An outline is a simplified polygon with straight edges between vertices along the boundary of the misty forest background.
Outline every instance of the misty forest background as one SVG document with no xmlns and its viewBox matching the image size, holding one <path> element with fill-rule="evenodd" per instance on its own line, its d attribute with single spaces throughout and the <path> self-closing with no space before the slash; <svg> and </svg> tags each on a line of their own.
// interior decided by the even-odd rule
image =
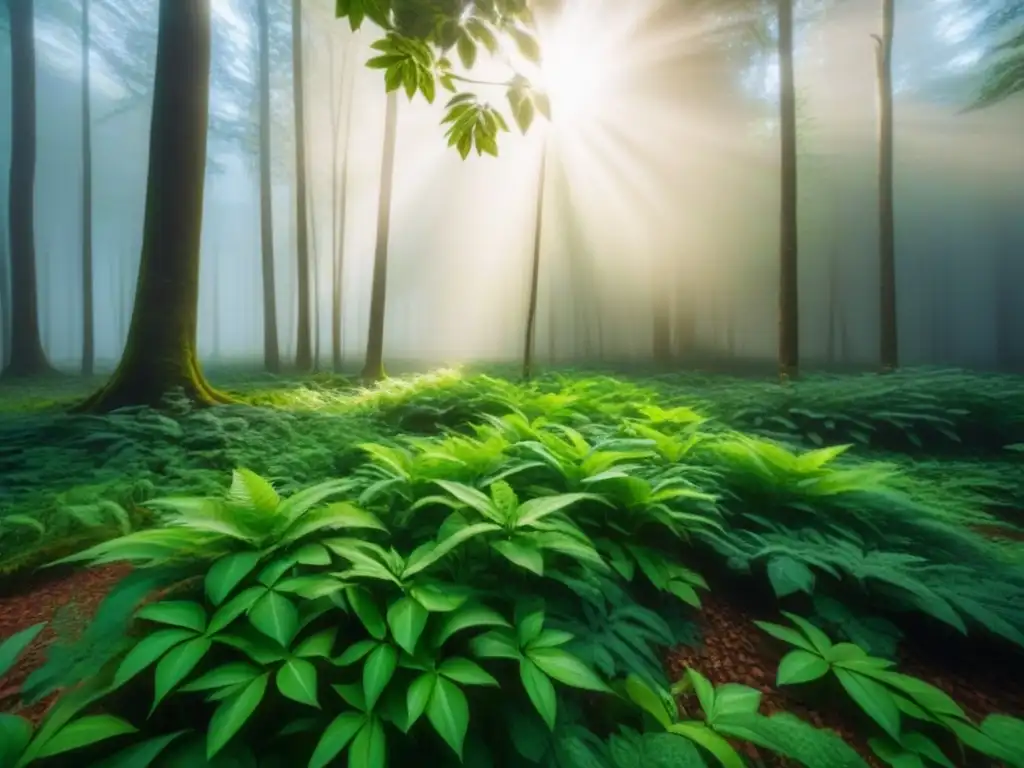
<svg viewBox="0 0 1024 768">
<path fill-rule="evenodd" d="M 539 360 L 647 360 L 656 356 L 655 316 L 669 290 L 672 356 L 773 360 L 777 346 L 779 219 L 778 67 L 770 45 L 724 43 L 678 13 L 671 30 L 650 20 L 626 41 L 647 55 L 620 52 L 619 79 L 600 115 L 555 146 L 546 180 L 537 343 Z M 978 91 L 991 38 L 976 0 L 898 0 L 894 55 L 896 245 L 900 363 L 1015 369 L 1024 364 L 1024 258 L 1024 142 L 1024 102 L 1017 97 L 983 110 L 961 113 Z M 502 136 L 500 158 L 460 158 L 443 140 L 442 104 L 400 100 L 390 243 L 385 358 L 423 363 L 518 359 L 521 352 L 535 223 L 542 131 Z M 797 2 L 796 65 L 799 146 L 800 342 L 803 361 L 858 366 L 877 364 L 879 301 L 876 72 L 873 42 L 881 20 L 876 1 Z M 301 3 L 302 82 L 312 321 L 310 342 L 319 368 L 360 365 L 366 343 L 381 171 L 385 98 L 381 72 L 364 68 L 376 31 L 354 32 L 333 17 L 333 1 Z M 205 362 L 260 362 L 264 354 L 264 296 L 261 270 L 259 4 L 251 0 L 213 0 L 213 72 L 200 284 L 199 353 Z M 158 1 L 91 0 L 89 70 L 95 368 L 101 373 L 115 367 L 128 331 L 142 240 Z M 48 360 L 61 370 L 79 370 L 83 354 L 82 4 L 65 0 L 35 0 L 37 82 L 36 249 L 40 331 Z M 267 7 L 275 297 L 281 359 L 293 361 L 299 332 L 292 2 L 269 0 Z M 12 84 L 9 39 L 0 35 L 0 178 L 8 178 Z M 10 353 L 10 272 L 7 252 L 0 259 L 4 361 Z M 8 186 L 0 183 L 0 211 L 8 212 Z"/>
</svg>

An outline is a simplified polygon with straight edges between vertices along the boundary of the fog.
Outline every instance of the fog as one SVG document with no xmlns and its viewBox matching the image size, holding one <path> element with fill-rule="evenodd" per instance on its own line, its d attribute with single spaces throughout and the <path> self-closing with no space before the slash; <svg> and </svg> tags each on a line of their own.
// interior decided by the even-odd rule
<svg viewBox="0 0 1024 768">
<path fill-rule="evenodd" d="M 521 354 L 541 155 L 547 141 L 538 358 L 643 359 L 651 356 L 653 311 L 670 298 L 677 326 L 692 313 L 699 348 L 742 357 L 771 359 L 776 349 L 779 180 L 776 67 L 769 55 L 738 53 L 720 82 L 707 74 L 704 53 L 712 43 L 707 28 L 678 19 L 645 20 L 653 1 L 595 2 L 611 17 L 594 31 L 591 47 L 616 65 L 597 85 L 607 89 L 584 119 L 500 136 L 501 157 L 460 157 L 445 145 L 442 105 L 400 99 L 384 357 L 442 363 L 516 358 Z M 1020 365 L 1024 359 L 1024 303 L 1016 300 L 1016 287 L 1024 284 L 1024 99 L 961 115 L 978 85 L 981 38 L 956 0 L 899 0 L 895 36 L 896 245 L 901 361 L 905 364 Z M 878 298 L 875 65 L 872 35 L 880 25 L 878 2 L 836 0 L 807 6 L 798 34 L 801 355 L 808 360 L 871 364 L 878 358 Z M 333 2 L 306 0 L 304 32 L 311 246 L 321 362 L 330 365 L 332 263 L 343 256 L 342 340 L 346 362 L 360 363 L 366 342 L 381 168 L 385 96 L 381 72 L 363 68 L 375 31 L 355 33 L 329 15 Z M 260 360 L 263 346 L 257 146 L 223 137 L 229 123 L 255 131 L 255 33 L 248 0 L 213 0 L 215 33 L 211 139 L 203 234 L 199 352 L 204 361 Z M 127 333 L 142 235 L 149 134 L 149 99 L 128 94 L 100 48 L 131 37 L 151 60 L 155 55 L 156 2 L 139 0 L 144 28 L 102 29 L 117 22 L 98 1 L 92 87 L 96 344 L 98 368 L 114 365 Z M 55 366 L 74 370 L 81 355 L 81 104 L 78 29 L 61 25 L 51 10 L 67 0 L 37 0 L 38 136 L 36 227 L 41 327 L 46 351 Z M 273 65 L 276 275 L 282 356 L 294 355 L 296 331 L 295 197 L 290 45 L 286 28 Z M 10 153 L 10 63 L 7 36 L 0 37 L 0 178 L 6 179 Z M 340 211 L 336 193 L 341 173 L 346 179 L 346 206 Z M 270 0 L 286 21 L 290 2 Z M 344 220 L 342 244 L 332 243 Z"/>
</svg>

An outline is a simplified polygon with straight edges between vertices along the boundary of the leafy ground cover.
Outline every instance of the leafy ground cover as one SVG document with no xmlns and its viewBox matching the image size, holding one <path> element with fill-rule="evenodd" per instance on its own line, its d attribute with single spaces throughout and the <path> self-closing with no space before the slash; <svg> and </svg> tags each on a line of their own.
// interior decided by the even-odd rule
<svg viewBox="0 0 1024 768">
<path fill-rule="evenodd" d="M 26 702 L 0 718 L 0 766 L 79 764 L 120 765 L 389 765 L 412 759 L 443 765 L 626 768 L 645 766 L 1024 766 L 1024 694 L 1007 673 L 1024 650 L 1024 566 L 1022 560 L 1024 385 L 1019 379 L 940 371 L 887 376 L 813 377 L 788 386 L 694 375 L 632 379 L 570 372 L 548 375 L 525 387 L 495 375 L 441 371 L 358 390 L 344 380 L 228 382 L 242 403 L 198 412 L 171 401 L 165 411 L 128 410 L 100 418 L 64 415 L 57 406 L 74 392 L 22 394 L 0 420 L 0 636 L 10 636 L 0 651 L 0 702 Z M 52 616 L 62 592 L 83 598 Z"/>
</svg>

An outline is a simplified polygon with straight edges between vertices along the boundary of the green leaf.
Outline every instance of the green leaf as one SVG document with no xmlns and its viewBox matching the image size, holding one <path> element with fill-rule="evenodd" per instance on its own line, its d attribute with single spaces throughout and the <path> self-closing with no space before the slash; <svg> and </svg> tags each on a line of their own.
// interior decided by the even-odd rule
<svg viewBox="0 0 1024 768">
<path fill-rule="evenodd" d="M 207 733 L 206 746 L 207 759 L 211 759 L 222 750 L 253 714 L 265 695 L 270 673 L 265 673 L 252 681 L 237 693 L 220 704 L 211 717 Z"/>
<path fill-rule="evenodd" d="M 0 765 L 4 768 L 13 768 L 29 743 L 32 736 L 32 725 L 27 719 L 10 714 L 0 713 Z"/>
<path fill-rule="evenodd" d="M 148 605 L 137 613 L 135 617 L 159 623 L 185 628 L 198 632 L 206 630 L 206 612 L 200 604 L 192 601 L 163 601 Z"/>
<path fill-rule="evenodd" d="M 695 743 L 712 754 L 724 768 L 746 768 L 743 759 L 735 749 L 721 736 L 716 733 L 703 723 L 694 721 L 673 724 L 667 730 L 671 733 L 679 735 Z"/>
<path fill-rule="evenodd" d="M 220 557 L 210 568 L 204 580 L 205 591 L 212 604 L 216 606 L 221 604 L 244 578 L 251 573 L 260 561 L 260 552 L 241 552 Z"/>
<path fill-rule="evenodd" d="M 462 607 L 466 602 L 469 596 L 465 591 L 456 590 L 448 585 L 440 585 L 428 584 L 410 588 L 409 595 L 428 611 L 436 613 L 449 613 Z"/>
<path fill-rule="evenodd" d="M 387 635 L 387 627 L 384 617 L 368 591 L 361 587 L 351 587 L 346 590 L 346 596 L 353 610 L 370 635 L 377 640 L 384 640 Z"/>
<path fill-rule="evenodd" d="M 477 48 L 475 42 L 469 35 L 465 33 L 459 36 L 456 46 L 458 55 L 461 62 L 466 69 L 470 69 L 474 66 L 477 56 Z"/>
<path fill-rule="evenodd" d="M 422 716 L 430 699 L 437 681 L 437 673 L 428 672 L 422 674 L 413 680 L 408 689 L 406 697 L 408 721 L 410 728 Z"/>
<path fill-rule="evenodd" d="M 610 688 L 578 658 L 559 648 L 534 648 L 526 652 L 529 659 L 548 676 L 566 685 L 576 688 L 599 692 L 610 692 Z"/>
<path fill-rule="evenodd" d="M 534 640 L 530 641 L 528 645 L 530 649 L 543 648 L 553 648 L 562 646 L 570 642 L 576 638 L 574 634 L 560 630 L 544 629 Z"/>
<path fill-rule="evenodd" d="M 41 622 L 20 631 L 4 639 L 0 646 L 0 676 L 4 676 L 28 646 L 46 626 L 46 622 Z"/>
<path fill-rule="evenodd" d="M 298 630 L 299 626 L 299 613 L 294 603 L 284 596 L 274 591 L 270 590 L 253 605 L 249 613 L 249 620 L 255 628 L 268 637 L 276 641 L 283 647 L 288 647 Z"/>
<path fill-rule="evenodd" d="M 317 671 L 313 664 L 306 660 L 298 658 L 292 658 L 279 668 L 276 675 L 276 682 L 278 690 L 286 697 L 296 702 L 319 708 L 317 697 Z"/>
<path fill-rule="evenodd" d="M 377 640 L 366 639 L 357 642 L 347 647 L 340 656 L 336 657 L 331 661 L 337 666 L 348 666 L 357 662 L 363 658 L 381 644 Z"/>
<path fill-rule="evenodd" d="M 233 686 L 248 682 L 256 678 L 261 673 L 260 669 L 246 662 L 237 661 L 223 664 L 213 669 L 191 682 L 178 689 L 183 692 L 197 692 Z"/>
<path fill-rule="evenodd" d="M 240 616 L 250 610 L 256 601 L 268 591 L 262 586 L 252 586 L 237 594 L 218 608 L 211 618 L 206 632 L 212 634 L 217 633 L 226 628 Z"/>
<path fill-rule="evenodd" d="M 554 731 L 557 714 L 557 700 L 554 686 L 550 680 L 533 661 L 525 657 L 520 660 L 520 678 L 531 702 L 550 730 Z"/>
<path fill-rule="evenodd" d="M 536 38 L 527 30 L 521 27 L 509 26 L 506 30 L 512 39 L 516 47 L 522 55 L 532 63 L 539 63 L 541 59 L 541 51 L 540 46 Z"/>
<path fill-rule="evenodd" d="M 427 609 L 410 597 L 402 597 L 390 606 L 387 612 L 387 622 L 391 630 L 392 635 L 400 648 L 411 655 L 415 654 L 416 645 L 425 628 L 428 617 Z"/>
<path fill-rule="evenodd" d="M 196 636 L 190 630 L 179 629 L 158 630 L 144 638 L 132 647 L 124 657 L 115 673 L 114 682 L 114 687 L 119 687 L 128 681 L 158 659 L 175 646 L 188 639 Z"/>
<path fill-rule="evenodd" d="M 183 730 L 155 737 L 140 743 L 132 745 L 93 765 L 92 768 L 148 768 L 164 751 L 169 745 L 187 732 Z M 0 759 L 0 765 L 4 764 Z"/>
<path fill-rule="evenodd" d="M 786 654 L 780 662 L 777 675 L 777 685 L 799 684 L 819 679 L 829 672 L 830 666 L 822 657 L 814 653 L 798 649 Z"/>
<path fill-rule="evenodd" d="M 860 708 L 880 726 L 893 740 L 900 741 L 900 712 L 891 692 L 879 683 L 865 676 L 835 666 L 833 671 L 843 687 Z"/>
<path fill-rule="evenodd" d="M 673 718 L 666 708 L 662 699 L 642 678 L 632 673 L 627 676 L 625 684 L 625 690 L 627 695 L 635 704 L 653 717 L 663 727 L 667 729 L 672 723 Z"/>
<path fill-rule="evenodd" d="M 367 716 L 360 712 L 343 712 L 332 720 L 330 724 L 325 728 L 309 762 L 309 768 L 325 768 L 345 749 L 355 736 L 367 723 Z"/>
<path fill-rule="evenodd" d="M 818 653 L 826 657 L 833 644 L 828 636 L 821 630 L 809 621 L 799 616 L 783 610 L 782 614 L 796 625 Z"/>
<path fill-rule="evenodd" d="M 544 573 L 544 562 L 542 552 L 524 539 L 506 539 L 491 542 L 491 547 L 513 564 L 542 577 Z"/>
<path fill-rule="evenodd" d="M 461 657 L 453 657 L 445 660 L 438 666 L 438 673 L 446 678 L 465 685 L 492 686 L 499 686 L 498 681 L 479 665 L 468 659 Z"/>
<path fill-rule="evenodd" d="M 521 655 L 516 639 L 510 632 L 498 630 L 492 630 L 474 638 L 470 642 L 470 647 L 474 655 L 483 658 L 496 658 L 519 659 Z"/>
<path fill-rule="evenodd" d="M 421 572 L 435 563 L 467 541 L 481 535 L 502 530 L 500 526 L 492 522 L 480 522 L 460 529 L 429 547 L 422 548 L 410 557 L 403 572 L 403 578 L 407 579 Z M 487 504 L 491 504 L 488 498 L 480 494 Z"/>
<path fill-rule="evenodd" d="M 463 607 L 445 617 L 439 628 L 434 641 L 436 646 L 442 646 L 453 634 L 466 629 L 488 627 L 511 627 L 510 623 L 500 614 L 492 609 L 480 604 L 463 605 Z"/>
<path fill-rule="evenodd" d="M 792 557 L 784 555 L 780 555 L 770 558 L 767 567 L 767 573 L 776 597 L 783 598 L 798 592 L 813 594 L 815 583 L 815 575 L 806 564 Z"/>
<path fill-rule="evenodd" d="M 464 694 L 458 686 L 443 677 L 437 679 L 426 710 L 427 718 L 436 731 L 461 759 L 470 716 L 468 703 Z"/>
<path fill-rule="evenodd" d="M 178 684 L 196 667 L 212 646 L 212 640 L 205 637 L 197 637 L 173 648 L 158 662 L 155 672 L 155 693 L 151 713 L 171 691 Z"/>
<path fill-rule="evenodd" d="M 801 634 L 797 631 L 789 627 L 773 623 L 760 621 L 752 622 L 763 631 L 775 638 L 787 644 L 792 645 L 803 650 L 813 653 L 817 652 L 814 646 Z"/>
<path fill-rule="evenodd" d="M 368 656 L 363 669 L 363 690 L 365 697 L 367 710 L 371 711 L 383 691 L 392 678 L 397 667 L 398 655 L 394 647 L 387 644 L 381 644 Z"/>
<path fill-rule="evenodd" d="M 294 651 L 294 655 L 303 658 L 330 658 L 335 642 L 338 631 L 334 628 L 328 628 L 312 635 L 301 641 Z"/>
<path fill-rule="evenodd" d="M 37 754 L 37 758 L 46 758 L 100 742 L 118 736 L 138 731 L 133 725 L 120 718 L 105 714 L 85 716 L 70 722 L 45 742 Z"/>
<path fill-rule="evenodd" d="M 383 723 L 379 717 L 371 716 L 355 737 L 349 751 L 349 768 L 386 768 L 387 764 L 386 741 L 386 736 Z"/>
<path fill-rule="evenodd" d="M 229 495 L 233 501 L 250 506 L 255 510 L 269 516 L 273 515 L 277 510 L 281 500 L 271 484 L 259 475 L 245 468 L 234 469 Z"/>
<path fill-rule="evenodd" d="M 518 508 L 516 516 L 516 528 L 533 526 L 551 515 L 561 511 L 580 501 L 589 499 L 594 500 L 599 498 L 595 494 L 585 493 L 571 493 L 551 496 L 544 496 L 528 500 Z"/>
<path fill-rule="evenodd" d="M 726 683 L 716 688 L 713 707 L 707 718 L 710 724 L 714 725 L 714 720 L 723 717 L 754 714 L 758 711 L 761 701 L 762 694 L 759 690 L 745 685 L 734 683 Z"/>
</svg>

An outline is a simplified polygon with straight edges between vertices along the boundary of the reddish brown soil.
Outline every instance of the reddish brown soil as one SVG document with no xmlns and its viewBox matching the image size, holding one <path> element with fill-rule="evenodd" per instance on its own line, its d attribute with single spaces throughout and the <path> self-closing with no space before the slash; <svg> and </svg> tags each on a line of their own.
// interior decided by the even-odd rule
<svg viewBox="0 0 1024 768">
<path fill-rule="evenodd" d="M 820 728 L 828 728 L 837 732 L 874 768 L 885 768 L 871 751 L 865 736 L 853 727 L 842 711 L 831 709 L 815 709 L 800 697 L 800 687 L 775 688 L 775 675 L 783 649 L 777 648 L 744 612 L 718 595 L 703 598 L 703 608 L 698 619 L 703 641 L 699 649 L 679 648 L 670 652 L 667 664 L 672 680 L 679 680 L 687 668 L 694 668 L 716 685 L 734 681 L 762 691 L 762 712 L 769 714 L 785 711 L 796 715 Z M 903 657 L 898 660 L 898 671 L 917 677 L 938 687 L 951 696 L 975 719 L 997 712 L 1018 716 L 1024 715 L 1024 681 L 940 668 L 937 663 L 915 658 Z M 798 764 L 762 752 L 758 756 L 771 768 L 789 768 Z M 684 700 L 684 706 L 693 704 Z"/>
<path fill-rule="evenodd" d="M 75 571 L 53 580 L 34 584 L 25 593 L 0 599 L 0 640 L 40 622 L 52 622 L 61 609 L 70 608 L 70 620 L 73 626 L 61 626 L 61 632 L 72 634 L 82 629 L 114 584 L 128 573 L 129 567 L 120 565 Z M 49 624 L 29 646 L 9 673 L 0 678 L 0 712 L 17 713 L 37 723 L 45 713 L 57 695 L 27 707 L 20 703 L 20 689 L 28 675 L 45 661 L 47 648 L 57 636 L 57 630 Z"/>
</svg>

